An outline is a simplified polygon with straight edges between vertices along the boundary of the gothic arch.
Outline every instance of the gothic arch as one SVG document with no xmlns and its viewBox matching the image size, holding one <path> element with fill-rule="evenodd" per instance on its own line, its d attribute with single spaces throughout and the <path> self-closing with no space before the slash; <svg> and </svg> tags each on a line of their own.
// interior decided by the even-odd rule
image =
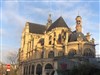
<svg viewBox="0 0 100 75">
<path fill-rule="evenodd" d="M 54 51 L 50 51 L 48 54 L 48 58 L 53 58 L 54 56 Z"/>
<path fill-rule="evenodd" d="M 49 63 L 45 65 L 45 67 L 46 75 L 52 75 L 54 74 L 50 74 L 53 70 L 53 66 Z"/>
<path fill-rule="evenodd" d="M 90 57 L 94 57 L 94 51 L 93 53 L 92 49 L 88 48 L 85 48 L 83 54 L 83 56 Z"/>
<path fill-rule="evenodd" d="M 68 56 L 72 56 L 76 55 L 76 50 L 74 49 L 70 49 L 68 53 Z"/>
<path fill-rule="evenodd" d="M 45 69 L 53 69 L 53 68 L 52 64 L 49 63 L 45 65 Z"/>
<path fill-rule="evenodd" d="M 36 73 L 37 75 L 41 75 L 42 73 L 42 65 L 38 64 L 37 63 L 36 69 Z"/>
</svg>

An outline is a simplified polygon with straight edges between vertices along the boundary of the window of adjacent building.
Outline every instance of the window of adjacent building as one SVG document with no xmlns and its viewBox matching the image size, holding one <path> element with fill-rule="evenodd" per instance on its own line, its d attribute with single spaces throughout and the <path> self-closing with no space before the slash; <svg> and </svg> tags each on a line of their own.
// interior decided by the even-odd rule
<svg viewBox="0 0 100 75">
<path fill-rule="evenodd" d="M 53 58 L 54 56 L 54 51 L 50 51 L 48 55 L 48 58 Z"/>
</svg>

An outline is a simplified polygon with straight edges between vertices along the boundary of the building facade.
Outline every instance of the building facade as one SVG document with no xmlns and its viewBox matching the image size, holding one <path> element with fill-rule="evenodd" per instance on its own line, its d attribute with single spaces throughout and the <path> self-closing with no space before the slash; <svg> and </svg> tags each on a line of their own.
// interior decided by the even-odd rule
<svg viewBox="0 0 100 75">
<path fill-rule="evenodd" d="M 76 20 L 76 24 L 75 29 L 76 27 L 75 31 L 72 31 L 68 26 L 62 17 L 59 17 L 56 21 L 52 22 L 51 17 L 51 15 L 49 15 L 47 22 L 47 24 L 45 25 L 38 24 L 34 23 L 26 22 L 26 24 L 22 33 L 21 44 L 21 46 L 19 50 L 19 61 L 20 71 L 20 75 L 53 75 L 53 71 L 57 69 L 58 69 L 57 62 L 54 58 L 57 57 L 68 56 L 72 57 L 76 56 L 85 57 L 89 57 L 94 58 L 95 56 L 95 48 L 94 39 L 89 36 L 91 36 L 90 33 L 87 33 L 85 36 L 82 32 L 82 18 L 81 16 L 77 16 L 75 20 Z"/>
</svg>

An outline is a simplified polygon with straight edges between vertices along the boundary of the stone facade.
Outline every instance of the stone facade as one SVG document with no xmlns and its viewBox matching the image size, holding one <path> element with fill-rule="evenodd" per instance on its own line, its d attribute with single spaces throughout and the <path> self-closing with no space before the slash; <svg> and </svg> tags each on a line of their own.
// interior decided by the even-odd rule
<svg viewBox="0 0 100 75">
<path fill-rule="evenodd" d="M 76 56 L 91 57 L 95 57 L 95 48 L 94 39 L 90 40 L 90 33 L 87 33 L 85 36 L 82 32 L 82 20 L 81 16 L 77 16 L 75 20 L 76 20 L 76 29 L 75 31 L 71 31 L 71 30 L 67 25 L 62 17 L 59 17 L 56 21 L 52 23 L 51 16 L 50 14 L 48 20 L 48 21 L 46 25 L 42 25 L 33 23 L 27 22 L 24 29 L 22 33 L 21 44 L 21 48 L 19 50 L 19 61 L 20 71 L 20 75 L 53 75 L 53 71 L 57 69 L 58 69 L 57 62 L 57 61 L 53 59 L 56 57 L 68 56 L 72 57 Z"/>
</svg>

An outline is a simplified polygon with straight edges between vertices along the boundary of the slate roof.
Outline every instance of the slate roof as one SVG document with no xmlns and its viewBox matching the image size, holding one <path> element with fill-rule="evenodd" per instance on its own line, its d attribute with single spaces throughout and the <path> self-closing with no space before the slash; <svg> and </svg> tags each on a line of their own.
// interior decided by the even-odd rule
<svg viewBox="0 0 100 75">
<path fill-rule="evenodd" d="M 65 27 L 69 29 L 69 28 L 66 23 L 62 17 L 59 17 L 55 22 L 51 24 L 51 26 L 46 30 L 49 31 L 53 29 L 53 28 L 60 27 Z"/>
<path fill-rule="evenodd" d="M 70 33 L 69 40 L 68 41 L 70 42 L 77 41 L 78 36 L 80 35 L 83 39 L 83 41 L 87 41 L 86 37 L 84 35 L 82 32 L 79 32 L 73 31 L 71 35 Z"/>
<path fill-rule="evenodd" d="M 29 23 L 29 31 L 30 33 L 43 34 L 46 29 L 46 26 L 44 25 L 33 23 Z"/>
</svg>

